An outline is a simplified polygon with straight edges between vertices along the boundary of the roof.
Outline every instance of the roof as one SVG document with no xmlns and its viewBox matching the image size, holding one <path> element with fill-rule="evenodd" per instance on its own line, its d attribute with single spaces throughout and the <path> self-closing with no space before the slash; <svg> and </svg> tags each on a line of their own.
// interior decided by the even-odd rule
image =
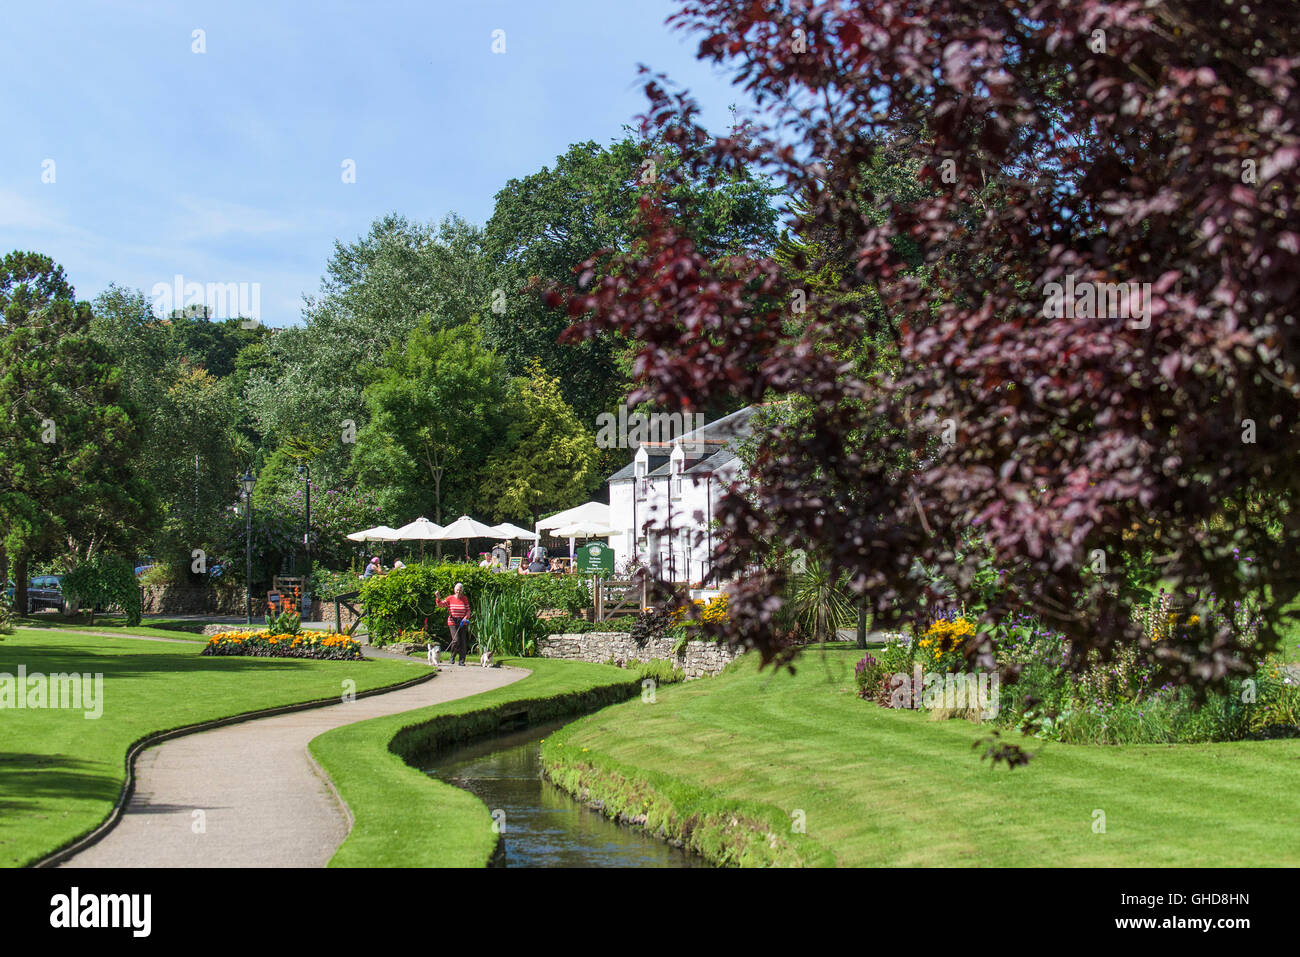
<svg viewBox="0 0 1300 957">
<path fill-rule="evenodd" d="M 716 420 L 684 434 L 669 442 L 643 443 L 648 449 L 656 447 L 670 449 L 673 445 L 681 444 L 689 450 L 694 445 L 705 451 L 711 447 L 725 446 L 749 435 L 751 430 L 750 421 L 760 406 L 751 405 Z"/>
<path fill-rule="evenodd" d="M 608 482 L 631 480 L 635 478 L 635 461 L 631 461 L 608 478 Z M 652 472 L 669 461 L 669 457 L 665 455 L 648 455 L 647 472 Z"/>
<path fill-rule="evenodd" d="M 644 442 L 640 445 L 647 450 L 647 477 L 669 475 L 671 447 L 681 444 L 690 458 L 699 458 L 695 463 L 684 470 L 684 474 L 702 475 L 714 472 L 738 458 L 738 446 L 751 432 L 751 421 L 760 406 L 751 405 L 684 434 L 669 442 Z M 607 481 L 611 483 L 634 480 L 635 476 L 635 460 L 612 474 Z"/>
<path fill-rule="evenodd" d="M 701 474 L 715 472 L 721 467 L 738 458 L 737 452 L 730 446 L 718 450 L 686 470 L 686 474 Z"/>
</svg>

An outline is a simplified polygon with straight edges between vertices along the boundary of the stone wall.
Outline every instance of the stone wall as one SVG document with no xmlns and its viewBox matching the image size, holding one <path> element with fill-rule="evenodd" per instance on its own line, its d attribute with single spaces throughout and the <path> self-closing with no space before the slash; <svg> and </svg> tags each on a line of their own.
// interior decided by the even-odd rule
<svg viewBox="0 0 1300 957">
<path fill-rule="evenodd" d="M 685 672 L 687 679 L 715 675 L 738 656 L 738 651 L 711 642 L 689 641 L 682 655 L 673 655 L 674 640 L 665 637 L 650 640 L 640 647 L 628 632 L 592 632 L 579 634 L 559 634 L 538 640 L 538 657 L 570 659 L 606 664 L 612 657 L 619 666 L 630 660 L 670 659 Z"/>
<path fill-rule="evenodd" d="M 245 613 L 245 592 L 243 588 L 209 588 L 174 585 L 142 585 L 142 610 L 143 614 L 241 615 Z M 252 607 L 253 613 L 256 617 L 265 615 L 265 599 L 254 596 Z"/>
<path fill-rule="evenodd" d="M 313 597 L 310 612 L 304 620 L 312 622 L 321 622 L 328 623 L 332 629 L 335 624 L 335 604 L 333 599 L 321 599 Z M 357 618 L 346 605 L 340 604 L 339 608 L 341 628 L 342 632 L 347 632 Z M 358 600 L 354 599 L 350 602 L 354 607 L 361 608 Z"/>
</svg>

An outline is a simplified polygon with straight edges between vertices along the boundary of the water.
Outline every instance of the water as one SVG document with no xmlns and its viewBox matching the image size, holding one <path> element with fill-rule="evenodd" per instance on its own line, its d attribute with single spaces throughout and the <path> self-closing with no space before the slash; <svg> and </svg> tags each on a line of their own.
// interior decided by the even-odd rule
<svg viewBox="0 0 1300 957">
<path fill-rule="evenodd" d="M 503 855 L 499 855 L 499 866 L 543 868 L 568 867 L 681 867 L 704 866 L 697 858 L 640 832 L 612 821 L 579 803 L 541 777 L 540 740 L 564 725 L 558 723 L 500 735 L 456 749 L 424 770 L 428 774 L 473 793 L 492 809 L 504 811 Z"/>
</svg>

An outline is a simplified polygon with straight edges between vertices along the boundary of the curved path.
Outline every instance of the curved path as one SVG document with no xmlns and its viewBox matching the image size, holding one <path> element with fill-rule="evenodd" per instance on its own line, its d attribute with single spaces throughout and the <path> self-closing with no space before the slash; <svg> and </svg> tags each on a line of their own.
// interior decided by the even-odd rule
<svg viewBox="0 0 1300 957">
<path fill-rule="evenodd" d="M 253 720 L 173 739 L 142 752 L 137 758 L 135 790 L 118 824 L 100 841 L 61 864 L 65 867 L 324 867 L 350 830 L 350 814 L 308 752 L 308 741 L 333 728 L 374 717 L 406 711 L 494 689 L 525 677 L 529 670 L 509 667 L 488 668 L 444 666 L 437 677 L 413 687 L 330 706 Z"/>
</svg>

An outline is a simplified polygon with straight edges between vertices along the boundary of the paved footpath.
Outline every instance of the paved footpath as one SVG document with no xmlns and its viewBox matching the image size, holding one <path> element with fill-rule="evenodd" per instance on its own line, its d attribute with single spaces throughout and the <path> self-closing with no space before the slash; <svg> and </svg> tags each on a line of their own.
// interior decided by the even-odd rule
<svg viewBox="0 0 1300 957">
<path fill-rule="evenodd" d="M 336 705 L 248 721 L 170 740 L 137 756 L 135 791 L 120 821 L 102 840 L 60 865 L 66 867 L 324 867 L 348 833 L 351 822 L 343 805 L 307 750 L 310 740 L 331 729 L 365 719 L 402 712 L 491 690 L 527 676 L 527 669 L 444 666 L 437 677 L 414 687 Z"/>
</svg>

